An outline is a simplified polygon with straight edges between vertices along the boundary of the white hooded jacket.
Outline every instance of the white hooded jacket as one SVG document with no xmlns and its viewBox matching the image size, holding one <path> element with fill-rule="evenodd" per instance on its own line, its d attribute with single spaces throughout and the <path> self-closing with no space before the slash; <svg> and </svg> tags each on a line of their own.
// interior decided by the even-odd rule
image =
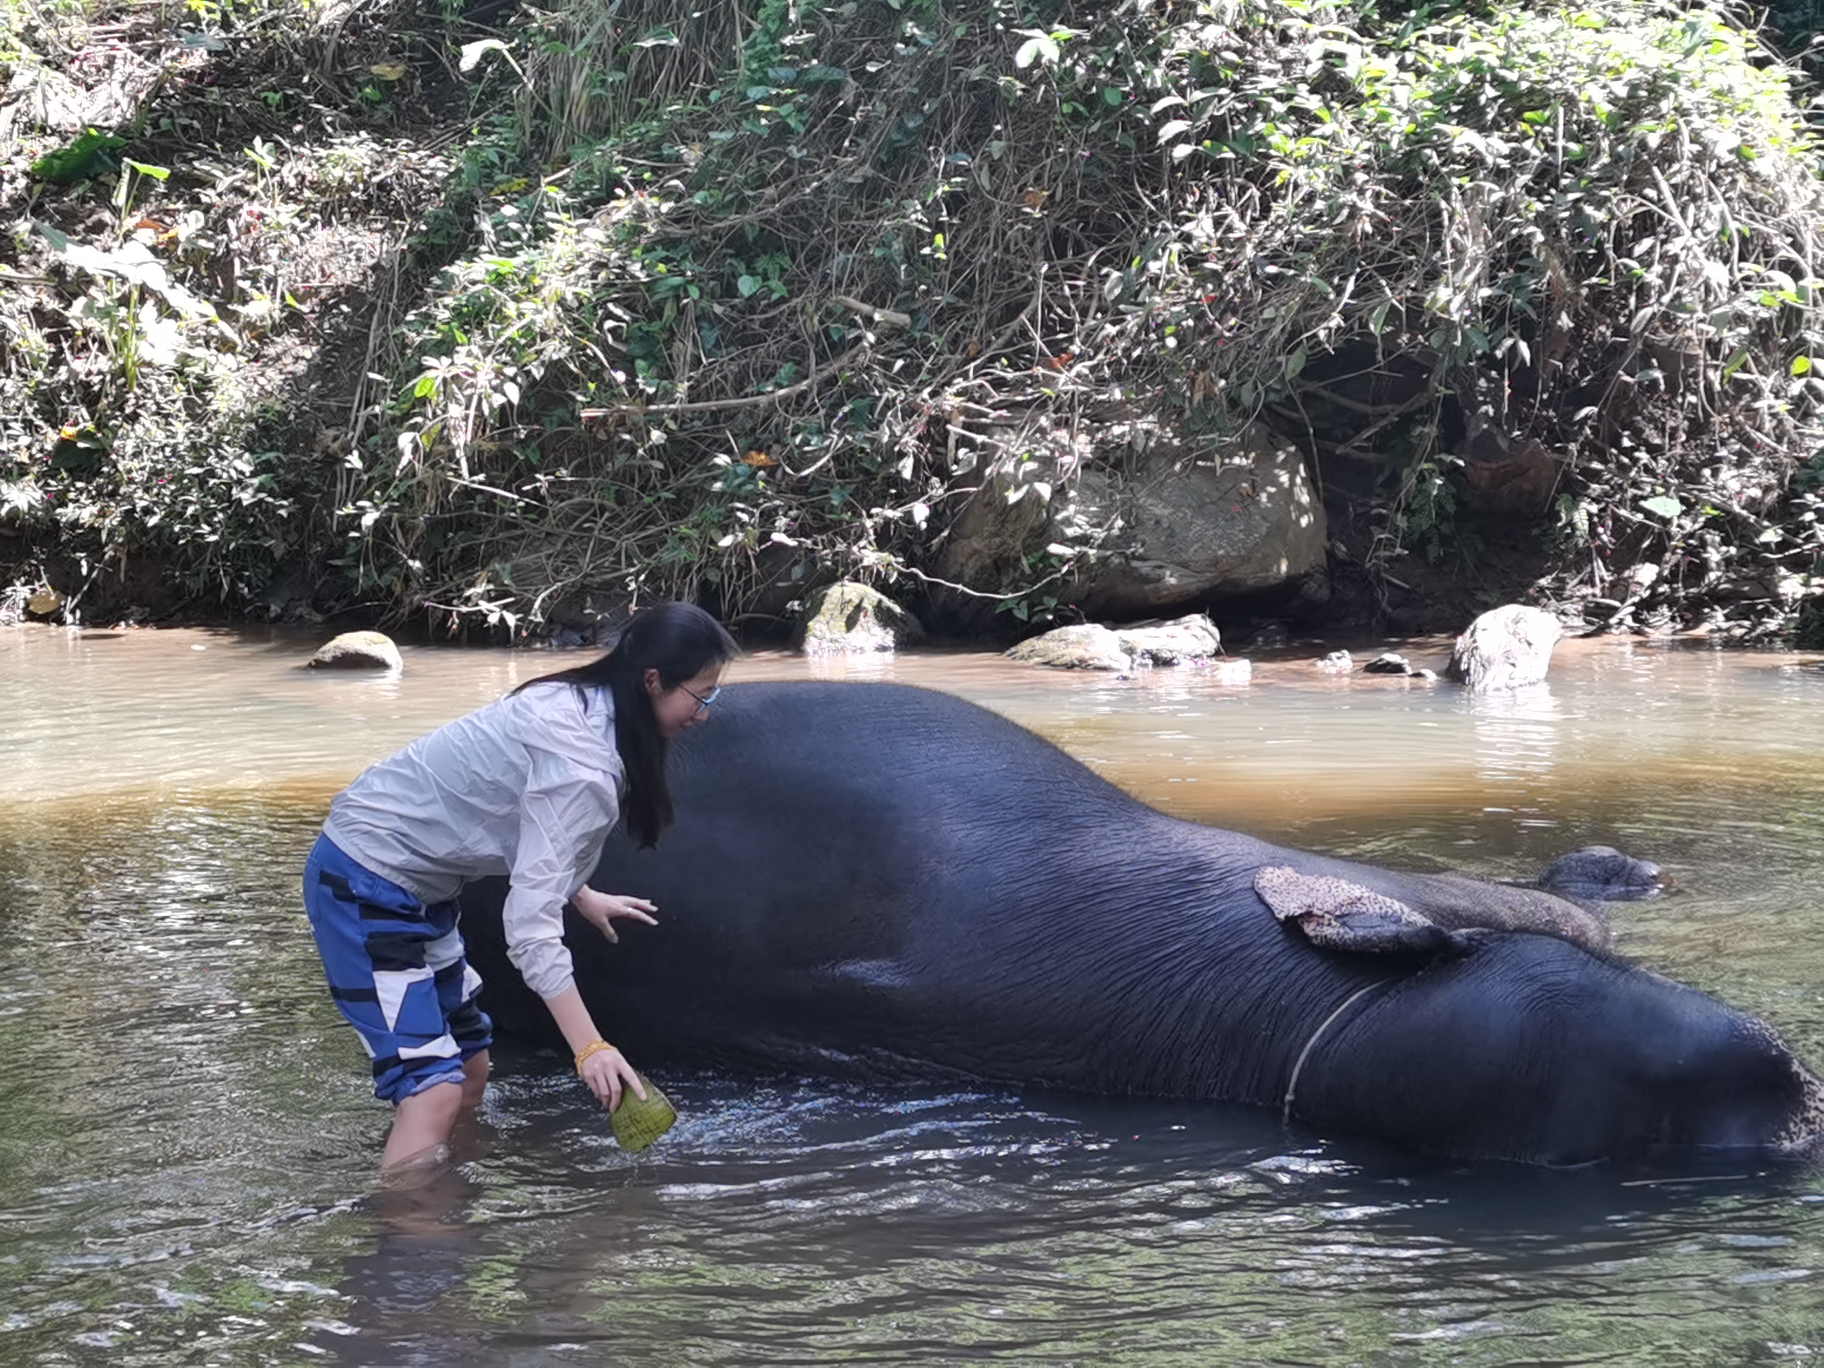
<svg viewBox="0 0 1824 1368">
<path fill-rule="evenodd" d="M 574 986 L 571 956 L 562 942 L 562 906 L 590 875 L 618 815 L 624 769 L 616 747 L 612 697 L 608 691 L 549 683 L 510 694 L 419 739 L 370 767 L 333 800 L 323 831 L 336 845 L 367 868 L 407 889 L 427 904 L 453 899 L 464 882 L 502 874 L 511 880 L 502 919 L 509 956 L 531 989 L 547 1000 Z"/>
</svg>

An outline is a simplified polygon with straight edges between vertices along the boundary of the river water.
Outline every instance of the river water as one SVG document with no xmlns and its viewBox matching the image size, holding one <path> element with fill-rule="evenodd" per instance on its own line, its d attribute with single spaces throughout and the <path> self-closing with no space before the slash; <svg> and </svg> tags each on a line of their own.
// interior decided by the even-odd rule
<svg viewBox="0 0 1824 1368">
<path fill-rule="evenodd" d="M 507 1055 L 458 1166 L 415 1191 L 380 1190 L 374 1172 L 386 1115 L 367 1093 L 365 1058 L 330 1006 L 297 899 L 298 870 L 329 796 L 367 761 L 573 656 L 411 649 L 397 679 L 299 670 L 315 643 L 294 637 L 202 632 L 75 633 L 25 626 L 0 638 L 0 1364 L 702 1364 L 803 1363 L 1270 1364 L 1761 1363 L 1824 1357 L 1824 1169 L 1767 1162 L 1567 1171 L 1438 1163 L 1220 1107 L 947 1089 L 869 1090 L 795 1078 L 661 1077 L 683 1119 L 647 1156 L 624 1155 L 575 1081 L 553 1059 Z M 1549 686 L 1517 698 L 1472 700 L 1447 686 L 1317 674 L 1296 650 L 1237 686 L 1192 669 L 1117 679 L 1014 668 L 985 655 L 930 654 L 844 667 L 756 653 L 731 677 L 885 677 L 950 690 L 1007 713 L 1160 808 L 1282 842 L 1382 863 L 1523 880 L 1564 850 L 1601 841 L 1660 862 L 1679 882 L 1674 896 L 1613 910 L 1623 953 L 1770 1019 L 1813 1065 L 1824 1065 L 1824 727 L 1824 666 L 1812 658 L 1664 644 L 1572 642 L 1560 647 Z"/>
</svg>

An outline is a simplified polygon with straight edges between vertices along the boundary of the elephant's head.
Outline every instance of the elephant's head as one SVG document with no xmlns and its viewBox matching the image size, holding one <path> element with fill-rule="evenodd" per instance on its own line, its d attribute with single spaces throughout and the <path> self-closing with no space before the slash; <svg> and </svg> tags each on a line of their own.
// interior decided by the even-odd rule
<svg viewBox="0 0 1824 1368">
<path fill-rule="evenodd" d="M 1428 934 L 1410 909 L 1394 909 L 1379 895 L 1346 899 L 1280 878 L 1267 901 L 1329 952 L 1378 955 L 1388 974 L 1341 1006 L 1305 1045 L 1285 1103 L 1288 1117 L 1385 1136 L 1452 1156 L 1576 1164 L 1673 1148 L 1748 1149 L 1802 1153 L 1818 1150 L 1824 1130 L 1824 1083 L 1804 1068 L 1766 1024 L 1691 988 L 1552 936 L 1489 930 Z"/>
</svg>

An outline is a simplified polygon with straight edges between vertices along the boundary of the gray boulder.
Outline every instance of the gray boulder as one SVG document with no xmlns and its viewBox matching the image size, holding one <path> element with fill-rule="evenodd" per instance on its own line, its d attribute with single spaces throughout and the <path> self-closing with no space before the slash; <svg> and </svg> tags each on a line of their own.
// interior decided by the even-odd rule
<svg viewBox="0 0 1824 1368">
<path fill-rule="evenodd" d="M 1171 621 L 1136 624 L 1114 629 L 1121 649 L 1136 660 L 1160 666 L 1171 666 L 1210 660 L 1219 654 L 1221 647 L 1220 633 L 1206 614 L 1192 614 Z"/>
<path fill-rule="evenodd" d="M 1258 423 L 1222 440 L 1188 435 L 1156 417 L 1062 428 L 1037 427 L 996 439 L 996 455 L 983 457 L 981 484 L 946 532 L 934 565 L 937 578 L 988 595 L 1025 592 L 1035 584 L 1034 563 L 1070 568 L 1056 591 L 1063 601 L 1100 620 L 1157 617 L 1213 602 L 1277 590 L 1322 601 L 1328 595 L 1326 526 L 1323 509 L 1298 451 Z M 939 592 L 946 611 L 966 625 L 985 625 L 995 605 L 981 598 Z"/>
<path fill-rule="evenodd" d="M 1125 672 L 1133 668 L 1133 657 L 1122 648 L 1119 636 L 1110 628 L 1097 624 L 1077 624 L 1056 629 L 1018 644 L 1004 654 L 1008 660 L 1063 669 L 1094 669 Z"/>
<path fill-rule="evenodd" d="M 1022 592 L 1036 579 L 1031 568 L 1034 558 L 1048 552 L 1061 558 L 1075 554 L 1080 543 L 1057 536 L 1056 523 L 1069 515 L 1072 504 L 1069 489 L 1087 456 L 1088 442 L 1059 429 L 1043 429 L 1020 440 L 1003 442 L 997 454 L 984 460 L 979 486 L 946 531 L 933 567 L 940 580 L 992 595 Z M 939 598 L 959 621 L 980 627 L 994 621 L 998 603 L 939 590 Z"/>
<path fill-rule="evenodd" d="M 1074 520 L 1110 530 L 1072 597 L 1085 612 L 1100 617 L 1128 617 L 1190 604 L 1293 588 L 1312 598 L 1327 598 L 1325 514 L 1299 452 L 1256 423 L 1220 445 L 1180 446 L 1160 440 L 1129 461 L 1085 469 L 1078 483 Z"/>
</svg>

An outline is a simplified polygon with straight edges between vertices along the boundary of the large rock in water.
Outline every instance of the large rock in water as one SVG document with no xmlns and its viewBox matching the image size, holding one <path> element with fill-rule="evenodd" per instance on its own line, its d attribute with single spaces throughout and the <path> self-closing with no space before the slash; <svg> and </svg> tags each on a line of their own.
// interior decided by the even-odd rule
<svg viewBox="0 0 1824 1368">
<path fill-rule="evenodd" d="M 1138 665 L 1172 666 L 1213 660 L 1220 651 L 1220 633 L 1208 617 L 1199 613 L 1168 622 L 1113 628 L 1097 624 L 1079 624 L 1058 628 L 1023 642 L 1004 653 L 1009 660 L 1059 668 L 1125 671 Z"/>
<path fill-rule="evenodd" d="M 1475 691 L 1510 689 L 1539 683 L 1545 679 L 1553 649 L 1563 630 L 1551 613 L 1522 605 L 1507 605 L 1489 611 L 1476 618 L 1457 641 L 1447 669 L 1448 676 Z"/>
<path fill-rule="evenodd" d="M 806 655 L 834 655 L 891 652 L 903 646 L 915 645 L 924 639 L 924 628 L 912 614 L 871 587 L 849 580 L 819 589 L 808 602 L 805 619 L 798 632 L 796 644 Z"/>
<path fill-rule="evenodd" d="M 355 631 L 340 634 L 323 645 L 306 664 L 310 668 L 400 670 L 403 663 L 397 647 L 389 637 L 377 631 Z"/>
</svg>

